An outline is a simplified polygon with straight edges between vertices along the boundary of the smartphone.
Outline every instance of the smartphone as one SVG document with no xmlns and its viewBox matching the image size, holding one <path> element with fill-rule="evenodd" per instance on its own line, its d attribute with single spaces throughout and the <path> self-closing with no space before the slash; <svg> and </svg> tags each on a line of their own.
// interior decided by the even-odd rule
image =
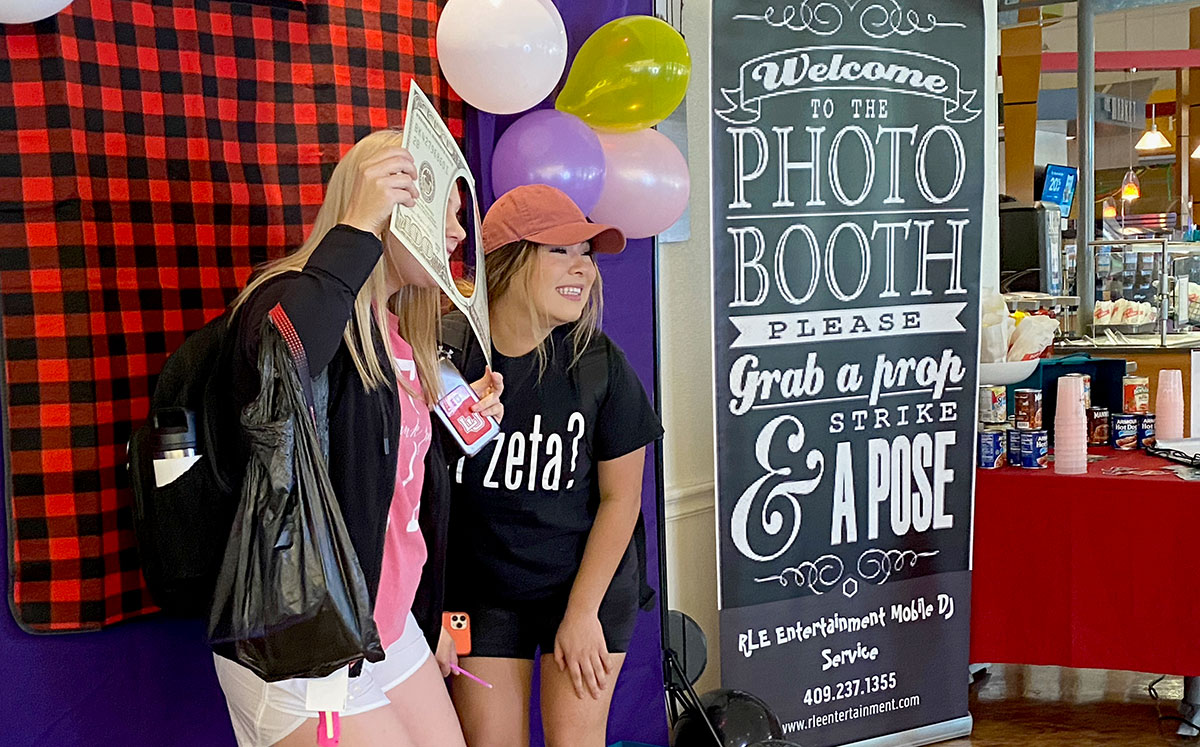
<svg viewBox="0 0 1200 747">
<path fill-rule="evenodd" d="M 452 612 L 443 612 L 443 626 L 449 633 L 451 638 L 454 642 L 457 655 L 462 656 L 469 655 L 471 651 L 470 618 L 466 613 Z"/>
<path fill-rule="evenodd" d="M 448 358 L 442 357 L 439 361 L 439 373 L 443 394 L 434 408 L 442 422 L 451 433 L 464 453 L 469 456 L 475 455 L 500 432 L 499 424 L 494 418 L 477 413 L 471 412 L 471 407 L 480 400 L 458 370 Z"/>
</svg>

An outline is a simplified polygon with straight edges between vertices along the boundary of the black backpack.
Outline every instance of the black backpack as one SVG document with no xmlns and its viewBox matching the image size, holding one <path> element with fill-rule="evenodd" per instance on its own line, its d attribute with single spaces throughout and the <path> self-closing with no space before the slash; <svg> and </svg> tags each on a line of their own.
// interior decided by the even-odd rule
<svg viewBox="0 0 1200 747">
<path fill-rule="evenodd" d="M 572 369 L 577 389 L 582 392 L 595 392 L 595 399 L 587 405 L 589 422 L 594 422 L 601 405 L 601 401 L 608 388 L 608 345 L 591 345 Z M 443 350 L 460 371 L 466 371 L 469 362 L 483 352 L 476 342 L 474 333 L 464 314 L 453 310 L 442 318 L 440 338 Z M 646 553 L 646 531 L 643 515 L 640 511 L 633 535 L 639 568 L 639 604 L 644 611 L 654 609 L 655 590 L 648 583 Z"/>
<path fill-rule="evenodd" d="M 238 505 L 241 475 L 229 475 L 227 456 L 219 446 L 219 435 L 238 422 L 240 413 L 232 412 L 228 395 L 217 379 L 230 327 L 228 311 L 190 335 L 166 361 L 152 392 L 148 422 L 133 432 L 129 443 L 128 466 L 133 503 L 134 528 L 144 580 L 152 599 L 164 612 L 173 616 L 206 618 Z M 309 382 L 317 416 L 317 434 L 324 455 L 328 459 L 328 376 L 325 370 Z M 180 459 L 198 455 L 198 459 L 172 481 L 156 485 L 156 455 Z"/>
<path fill-rule="evenodd" d="M 217 420 L 223 401 L 215 377 L 224 348 L 230 320 L 226 312 L 189 336 L 166 361 L 152 392 L 148 422 L 134 431 L 129 442 L 128 463 L 135 531 L 145 583 L 155 604 L 168 614 L 186 617 L 206 617 L 236 507 L 237 487 L 222 471 L 217 449 Z M 166 457 L 159 463 L 171 468 L 171 459 L 183 459 L 200 455 L 190 467 L 162 486 L 156 486 L 155 456 Z"/>
</svg>

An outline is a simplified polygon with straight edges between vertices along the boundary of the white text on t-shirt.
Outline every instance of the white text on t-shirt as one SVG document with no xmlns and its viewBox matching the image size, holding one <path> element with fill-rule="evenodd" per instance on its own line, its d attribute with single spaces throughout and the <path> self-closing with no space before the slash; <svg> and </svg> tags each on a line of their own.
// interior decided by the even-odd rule
<svg viewBox="0 0 1200 747">
<path fill-rule="evenodd" d="M 524 489 L 530 492 L 559 490 L 564 474 L 564 463 L 568 459 L 566 489 L 571 489 L 575 481 L 574 475 L 578 461 L 580 444 L 585 434 L 585 418 L 581 412 L 575 411 L 568 417 L 566 435 L 556 433 L 542 434 L 542 415 L 534 414 L 531 432 L 516 431 L 498 434 L 482 484 L 485 488 L 515 491 Z M 462 460 L 456 472 L 458 483 L 462 482 Z M 569 445 L 564 449 L 564 441 L 569 441 Z"/>
</svg>

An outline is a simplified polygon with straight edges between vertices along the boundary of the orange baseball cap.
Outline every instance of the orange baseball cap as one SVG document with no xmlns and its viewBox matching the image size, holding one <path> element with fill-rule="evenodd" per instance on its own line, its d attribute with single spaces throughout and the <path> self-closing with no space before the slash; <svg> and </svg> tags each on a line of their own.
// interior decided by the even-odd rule
<svg viewBox="0 0 1200 747">
<path fill-rule="evenodd" d="M 615 227 L 590 222 L 573 200 L 560 190 L 547 185 L 534 184 L 516 187 L 499 198 L 487 212 L 482 225 L 482 243 L 486 253 L 517 241 L 524 240 L 548 246 L 569 246 L 587 241 L 595 253 L 617 254 L 624 249 L 626 241 L 624 234 Z"/>
</svg>

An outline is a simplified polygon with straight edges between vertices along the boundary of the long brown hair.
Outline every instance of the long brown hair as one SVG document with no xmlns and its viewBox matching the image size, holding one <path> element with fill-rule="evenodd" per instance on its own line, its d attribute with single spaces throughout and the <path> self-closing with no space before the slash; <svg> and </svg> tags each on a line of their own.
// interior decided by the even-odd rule
<svg viewBox="0 0 1200 747">
<path fill-rule="evenodd" d="M 485 258 L 489 307 L 495 308 L 496 302 L 510 292 L 518 293 L 527 299 L 532 295 L 531 287 L 535 266 L 542 245 L 524 239 L 503 246 L 487 254 Z M 571 331 L 572 356 L 568 367 L 576 365 L 600 328 L 603 308 L 602 278 L 597 266 L 596 276 L 580 318 Z M 538 347 L 539 373 L 544 371 L 547 363 L 549 346 L 547 337 Z M 535 329 L 544 326 L 546 320 L 540 318 L 532 303 L 523 303 L 530 313 L 530 323 Z"/>
<path fill-rule="evenodd" d="M 388 293 L 388 275 L 391 270 L 385 251 L 356 297 L 352 315 L 343 333 L 343 339 L 365 389 L 372 391 L 381 386 L 389 388 L 397 379 L 408 390 L 407 376 L 399 376 L 389 334 L 380 335 L 388 357 L 386 371 L 373 342 L 372 322 L 377 330 L 387 330 L 388 324 L 385 309 L 389 309 L 398 316 L 398 334 L 410 344 L 426 402 L 433 403 L 440 396 L 440 379 L 437 373 L 437 340 L 439 324 L 439 289 L 405 286 L 393 295 Z M 307 239 L 295 252 L 264 265 L 232 303 L 234 313 L 257 288 L 269 279 L 283 273 L 302 270 L 327 233 L 338 224 L 349 205 L 352 181 L 364 160 L 371 158 L 385 148 L 401 146 L 403 134 L 398 130 L 381 130 L 367 135 L 350 149 L 335 168 L 326 189 L 325 198 Z"/>
</svg>

